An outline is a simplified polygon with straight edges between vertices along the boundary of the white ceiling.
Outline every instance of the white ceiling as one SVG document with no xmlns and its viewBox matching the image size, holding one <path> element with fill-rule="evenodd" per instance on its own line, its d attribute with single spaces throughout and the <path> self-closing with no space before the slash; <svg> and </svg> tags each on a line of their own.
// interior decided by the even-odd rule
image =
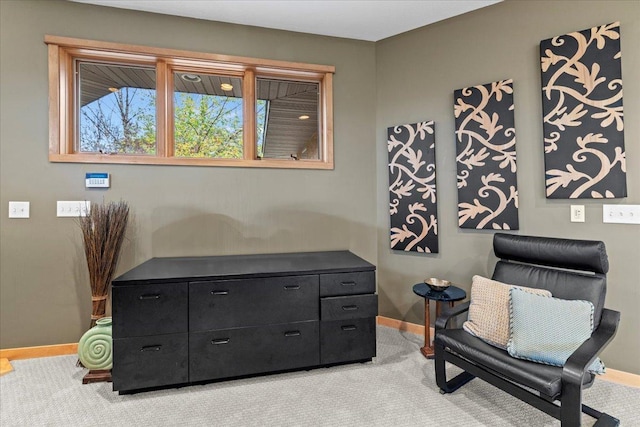
<svg viewBox="0 0 640 427">
<path fill-rule="evenodd" d="M 502 0 L 394 0 L 384 1 L 346 0 L 151 0 L 71 0 L 77 2 L 181 16 L 299 32 L 371 41 L 376 41 L 458 15 L 496 3 Z"/>
</svg>

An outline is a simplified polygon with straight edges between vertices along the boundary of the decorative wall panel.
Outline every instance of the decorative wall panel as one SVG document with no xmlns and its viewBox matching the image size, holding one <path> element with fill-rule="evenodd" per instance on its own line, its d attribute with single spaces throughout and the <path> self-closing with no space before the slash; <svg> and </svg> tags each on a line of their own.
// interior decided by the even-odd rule
<svg viewBox="0 0 640 427">
<path fill-rule="evenodd" d="M 546 197 L 551 198 L 577 199 L 582 198 L 618 198 L 627 196 L 624 139 L 620 37 L 619 22 L 543 40 L 540 44 L 543 102 L 543 118 L 546 182 Z"/>
<path fill-rule="evenodd" d="M 454 91 L 454 111 L 456 127 L 456 149 L 458 200 L 458 223 L 460 228 L 516 230 L 519 226 L 518 219 L 518 199 L 516 169 L 516 140 L 514 122 L 513 81 L 509 79 Z"/>
<path fill-rule="evenodd" d="M 390 236 L 391 248 L 397 250 L 433 253 L 438 253 L 435 152 L 434 121 L 392 127 L 388 128 L 389 176 L 390 210 Z"/>
</svg>

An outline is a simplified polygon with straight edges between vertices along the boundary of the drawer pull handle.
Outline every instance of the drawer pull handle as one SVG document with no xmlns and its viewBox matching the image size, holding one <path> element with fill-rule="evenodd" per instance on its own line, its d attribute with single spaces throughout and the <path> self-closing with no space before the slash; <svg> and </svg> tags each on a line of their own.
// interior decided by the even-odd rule
<svg viewBox="0 0 640 427">
<path fill-rule="evenodd" d="M 150 346 L 146 346 L 142 347 L 140 351 L 142 352 L 153 351 L 160 351 L 162 346 L 160 345 L 148 345 Z"/>
<path fill-rule="evenodd" d="M 341 285 L 344 286 L 356 286 L 356 282 L 351 281 L 349 282 L 341 282 Z"/>
<path fill-rule="evenodd" d="M 284 333 L 285 338 L 286 337 L 290 337 L 299 336 L 301 335 L 300 331 L 288 331 Z"/>
<path fill-rule="evenodd" d="M 160 299 L 161 294 L 144 294 L 139 296 L 139 300 L 155 300 Z"/>
<path fill-rule="evenodd" d="M 349 305 L 345 306 L 342 306 L 342 309 L 346 311 L 354 311 L 358 310 L 358 306 L 356 305 Z"/>
<path fill-rule="evenodd" d="M 346 325 L 341 327 L 343 331 L 353 331 L 357 329 L 358 328 L 354 325 Z"/>
<path fill-rule="evenodd" d="M 217 296 L 228 295 L 229 292 L 227 291 L 211 291 L 211 294 Z"/>
<path fill-rule="evenodd" d="M 210 342 L 215 345 L 226 344 L 230 342 L 230 339 L 228 338 L 224 338 L 220 339 L 214 339 Z"/>
<path fill-rule="evenodd" d="M 300 285 L 287 285 L 283 287 L 285 288 L 283 289 L 288 290 L 296 290 L 300 289 Z"/>
</svg>

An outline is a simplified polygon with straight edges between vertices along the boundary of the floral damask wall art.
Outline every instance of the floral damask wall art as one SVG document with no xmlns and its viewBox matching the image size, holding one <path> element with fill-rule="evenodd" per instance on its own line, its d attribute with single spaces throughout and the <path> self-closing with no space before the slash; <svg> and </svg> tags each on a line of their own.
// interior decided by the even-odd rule
<svg viewBox="0 0 640 427">
<path fill-rule="evenodd" d="M 541 41 L 540 46 L 542 77 L 544 142 L 547 198 L 577 199 L 582 198 L 619 198 L 627 196 L 624 140 L 623 99 L 621 68 L 620 26 L 617 22 Z"/>
<path fill-rule="evenodd" d="M 456 127 L 456 149 L 458 200 L 458 223 L 460 228 L 509 230 L 517 230 L 519 226 L 518 217 L 518 197 L 516 171 L 516 141 L 514 121 L 513 81 L 509 79 L 487 84 L 464 88 L 454 92 L 454 111 Z"/>
<path fill-rule="evenodd" d="M 435 152 L 434 122 L 430 121 L 393 127 L 389 127 L 387 144 L 389 156 L 390 228 L 391 249 L 427 253 L 438 253 Z"/>
</svg>

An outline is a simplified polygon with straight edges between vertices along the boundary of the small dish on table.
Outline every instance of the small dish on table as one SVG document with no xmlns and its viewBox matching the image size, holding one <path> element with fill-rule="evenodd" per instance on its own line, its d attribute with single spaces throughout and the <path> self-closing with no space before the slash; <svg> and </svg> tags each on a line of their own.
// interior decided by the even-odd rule
<svg viewBox="0 0 640 427">
<path fill-rule="evenodd" d="M 424 281 L 432 290 L 437 291 L 443 291 L 447 289 L 451 284 L 452 283 L 450 281 L 436 278 L 429 278 Z"/>
</svg>

